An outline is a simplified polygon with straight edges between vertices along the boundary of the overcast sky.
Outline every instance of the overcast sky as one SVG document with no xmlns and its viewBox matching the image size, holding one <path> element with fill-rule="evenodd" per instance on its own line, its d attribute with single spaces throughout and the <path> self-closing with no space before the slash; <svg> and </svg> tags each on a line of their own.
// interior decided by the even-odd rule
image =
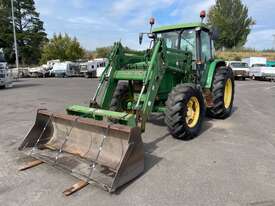
<svg viewBox="0 0 275 206">
<path fill-rule="evenodd" d="M 138 42 L 138 33 L 142 31 L 148 31 L 148 18 L 152 16 L 156 18 L 156 26 L 186 22 L 199 22 L 199 11 L 203 9 L 207 10 L 210 6 L 214 4 L 216 0 L 99 0 L 35 0 L 36 6 L 41 18 L 44 22 L 44 26 L 49 38 L 55 33 L 67 33 L 78 38 L 84 48 L 92 50 L 98 47 L 112 45 L 114 41 L 121 40 L 123 43 L 131 48 L 140 49 Z M 256 24 L 253 28 L 251 33 L 248 38 L 247 47 L 259 49 L 272 48 L 273 39 L 271 34 L 275 34 L 275 0 L 242 0 L 249 7 L 249 15 L 256 19 Z"/>
</svg>

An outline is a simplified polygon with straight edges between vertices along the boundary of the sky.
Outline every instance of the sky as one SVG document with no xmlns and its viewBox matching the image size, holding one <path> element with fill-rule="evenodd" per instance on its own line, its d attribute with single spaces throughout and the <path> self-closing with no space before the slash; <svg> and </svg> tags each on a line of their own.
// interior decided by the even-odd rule
<svg viewBox="0 0 275 206">
<path fill-rule="evenodd" d="M 143 49 L 146 45 L 139 46 L 138 41 L 138 34 L 141 32 L 149 31 L 148 19 L 152 16 L 156 19 L 155 27 L 160 26 L 188 22 L 196 22 L 200 21 L 199 14 L 200 10 L 206 10 L 215 3 L 215 0 L 34 0 L 41 18 L 44 22 L 44 27 L 50 39 L 54 33 L 67 33 L 71 36 L 77 37 L 83 47 L 88 50 L 93 50 L 98 47 L 107 46 L 112 45 L 114 41 L 119 41 L 131 48 L 136 49 Z M 249 10 L 249 14 L 256 21 L 256 25 L 252 29 L 245 46 L 250 48 L 261 49 L 268 49 L 273 47 L 273 39 L 272 35 L 275 34 L 275 0 L 243 0 L 243 3 L 246 4 Z"/>
</svg>

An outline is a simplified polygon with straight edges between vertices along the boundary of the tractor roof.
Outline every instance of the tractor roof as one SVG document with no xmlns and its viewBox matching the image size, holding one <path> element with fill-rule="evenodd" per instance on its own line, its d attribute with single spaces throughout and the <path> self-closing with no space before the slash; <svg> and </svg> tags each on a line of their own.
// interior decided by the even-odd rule
<svg viewBox="0 0 275 206">
<path fill-rule="evenodd" d="M 183 24 L 179 24 L 166 26 L 163 26 L 153 29 L 153 32 L 156 33 L 161 32 L 174 30 L 194 28 L 198 27 L 202 27 L 206 29 L 209 29 L 206 24 L 202 23 L 187 23 Z"/>
</svg>

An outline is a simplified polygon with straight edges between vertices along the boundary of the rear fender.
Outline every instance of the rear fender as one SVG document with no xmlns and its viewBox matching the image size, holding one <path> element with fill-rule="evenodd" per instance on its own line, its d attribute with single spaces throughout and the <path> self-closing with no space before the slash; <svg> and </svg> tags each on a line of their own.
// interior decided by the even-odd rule
<svg viewBox="0 0 275 206">
<path fill-rule="evenodd" d="M 225 61 L 218 59 L 215 60 L 207 63 L 206 68 L 206 69 L 203 74 L 203 80 L 202 84 L 204 89 L 208 89 L 212 90 L 212 85 L 216 69 L 217 68 L 221 66 L 226 66 L 226 65 Z"/>
<path fill-rule="evenodd" d="M 205 99 L 206 107 L 208 107 L 208 108 L 213 106 L 212 88 L 213 81 L 216 71 L 217 68 L 221 66 L 226 66 L 226 65 L 225 61 L 217 59 L 217 60 L 207 62 L 205 72 L 204 70 L 202 81 L 203 94 Z"/>
</svg>

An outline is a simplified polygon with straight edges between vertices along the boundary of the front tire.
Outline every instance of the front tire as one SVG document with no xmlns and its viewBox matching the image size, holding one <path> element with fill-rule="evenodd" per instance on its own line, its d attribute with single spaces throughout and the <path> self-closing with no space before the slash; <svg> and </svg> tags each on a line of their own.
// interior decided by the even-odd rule
<svg viewBox="0 0 275 206">
<path fill-rule="evenodd" d="M 230 116 L 232 110 L 234 98 L 234 76 L 232 70 L 232 69 L 225 67 L 221 67 L 217 68 L 216 73 L 214 77 L 212 88 L 213 106 L 207 110 L 208 115 L 211 117 L 220 119 L 224 119 Z"/>
<path fill-rule="evenodd" d="M 199 134 L 205 114 L 205 109 L 204 100 L 200 90 L 199 90 L 192 84 L 180 84 L 175 87 L 169 95 L 166 103 L 165 122 L 168 127 L 169 131 L 174 138 L 185 140 L 189 140 L 193 138 Z"/>
<path fill-rule="evenodd" d="M 130 95 L 128 82 L 119 82 L 113 95 L 110 105 L 110 110 L 113 111 L 122 112 L 127 110 L 127 104 L 130 98 Z"/>
</svg>

